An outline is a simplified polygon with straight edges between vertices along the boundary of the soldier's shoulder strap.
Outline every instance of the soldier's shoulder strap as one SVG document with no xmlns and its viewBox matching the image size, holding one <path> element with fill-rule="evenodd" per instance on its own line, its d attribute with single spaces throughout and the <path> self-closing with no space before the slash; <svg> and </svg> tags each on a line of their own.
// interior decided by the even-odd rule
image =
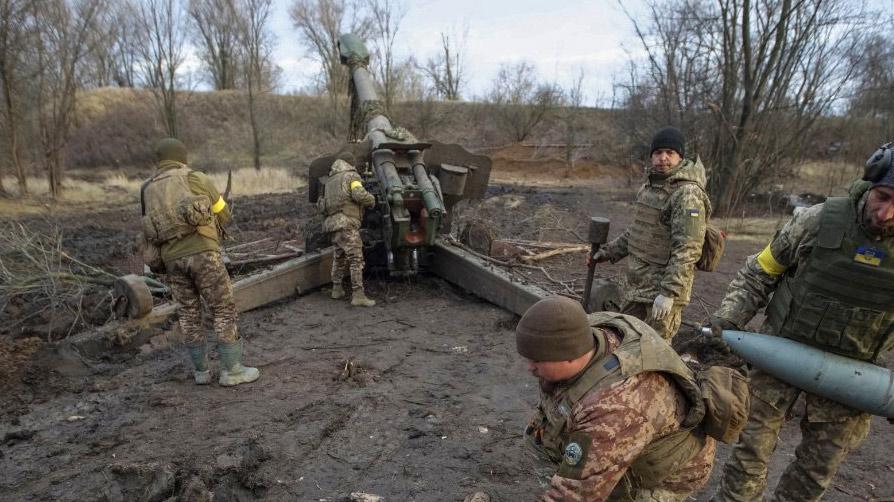
<svg viewBox="0 0 894 502">
<path fill-rule="evenodd" d="M 820 218 L 819 230 L 817 236 L 816 245 L 823 248 L 832 249 L 836 249 L 840 247 L 848 228 L 855 216 L 854 214 L 855 210 L 851 201 L 848 197 L 830 197 L 824 202 Z"/>
</svg>

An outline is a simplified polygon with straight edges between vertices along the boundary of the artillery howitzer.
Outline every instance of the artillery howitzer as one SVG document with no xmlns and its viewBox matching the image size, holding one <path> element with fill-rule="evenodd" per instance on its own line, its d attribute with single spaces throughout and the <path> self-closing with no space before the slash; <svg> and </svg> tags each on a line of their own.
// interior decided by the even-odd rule
<svg viewBox="0 0 894 502">
<path fill-rule="evenodd" d="M 368 69 L 369 55 L 361 40 L 353 35 L 343 35 L 338 43 L 342 62 L 350 68 L 351 114 L 351 141 L 341 148 L 353 154 L 365 187 L 376 199 L 376 206 L 364 214 L 361 231 L 368 268 L 378 269 L 390 275 L 412 275 L 424 270 L 457 285 L 482 298 L 519 315 L 534 303 L 551 293 L 537 286 L 521 282 L 511 274 L 453 243 L 448 237 L 452 224 L 453 209 L 460 201 L 483 199 L 490 177 L 491 161 L 487 156 L 472 154 L 459 145 L 417 140 L 411 133 L 392 124 L 377 97 L 373 81 Z M 240 279 L 233 284 L 237 308 L 240 312 L 253 309 L 298 293 L 303 294 L 330 283 L 333 250 L 318 224 L 306 232 L 305 255 L 279 264 L 266 271 Z M 120 310 L 138 313 L 140 326 L 161 323 L 176 311 L 176 304 L 168 303 L 151 308 L 151 295 L 125 292 L 135 305 L 122 304 Z M 316 203 L 336 154 L 315 159 L 309 167 L 309 200 Z M 598 292 L 596 288 L 589 304 L 599 310 L 618 294 L 606 296 Z M 604 241 L 608 223 L 604 220 L 596 233 L 591 229 L 591 240 L 595 245 Z M 82 340 L 71 340 L 76 344 L 107 344 L 106 337 L 87 336 Z M 139 300 L 148 298 L 148 306 Z"/>
<path fill-rule="evenodd" d="M 340 61 L 349 68 L 351 106 L 350 141 L 339 150 L 352 152 L 365 187 L 376 199 L 375 207 L 365 212 L 361 229 L 367 266 L 372 269 L 384 270 L 390 275 L 412 275 L 429 259 L 428 251 L 440 234 L 450 233 L 452 209 L 459 201 L 482 199 L 486 193 L 492 162 L 487 156 L 472 154 L 459 145 L 417 140 L 410 132 L 393 124 L 386 114 L 382 102 L 378 99 L 373 80 L 368 68 L 369 54 L 359 37 L 348 34 L 339 38 Z M 309 168 L 309 201 L 315 203 L 320 196 L 331 165 L 336 158 L 334 154 L 313 160 Z M 307 236 L 308 251 L 328 245 L 318 228 L 312 228 Z"/>
</svg>

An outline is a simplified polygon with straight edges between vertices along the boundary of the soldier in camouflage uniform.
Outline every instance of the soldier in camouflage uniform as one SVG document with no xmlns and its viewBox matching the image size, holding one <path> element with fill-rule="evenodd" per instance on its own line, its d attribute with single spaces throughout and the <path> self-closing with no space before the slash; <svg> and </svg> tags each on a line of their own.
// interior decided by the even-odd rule
<svg viewBox="0 0 894 502">
<path fill-rule="evenodd" d="M 335 161 L 330 170 L 328 179 L 325 184 L 323 196 L 318 199 L 318 207 L 325 216 L 322 230 L 329 232 L 336 248 L 331 273 L 333 286 L 331 296 L 335 300 L 345 296 L 342 280 L 349 270 L 352 289 L 351 304 L 355 306 L 374 306 L 376 302 L 365 295 L 363 283 L 363 270 L 364 266 L 363 245 L 360 234 L 363 207 L 373 207 L 376 199 L 366 191 L 354 166 L 354 156 L 349 152 L 344 152 Z"/>
<path fill-rule="evenodd" d="M 701 394 L 693 374 L 668 344 L 649 326 L 632 316 L 603 312 L 586 315 L 579 303 L 564 297 L 549 297 L 533 305 L 520 320 L 516 331 L 518 352 L 527 360 L 530 371 L 539 379 L 541 391 L 540 405 L 524 434 L 539 456 L 559 465 L 540 501 L 682 501 L 706 484 L 712 470 L 716 442 L 698 427 L 705 412 Z"/>
<path fill-rule="evenodd" d="M 710 202 L 705 192 L 705 170 L 699 159 L 693 160 L 685 159 L 685 139 L 679 130 L 668 127 L 657 132 L 651 143 L 651 171 L 636 197 L 634 222 L 619 236 L 600 249 L 591 259 L 597 262 L 609 260 L 614 263 L 628 256 L 628 269 L 622 281 L 622 288 L 625 292 L 623 313 L 632 315 L 650 324 L 664 339 L 669 340 L 675 335 L 682 321 L 682 310 L 689 303 L 696 264 L 701 255 L 705 236 L 707 219 L 711 210 Z"/>
<path fill-rule="evenodd" d="M 854 184 L 848 197 L 835 197 L 796 214 L 759 254 L 748 257 L 745 265 L 737 274 L 712 321 L 712 332 L 744 327 L 764 305 L 768 316 L 761 330 L 768 334 L 788 338 L 834 353 L 873 363 L 894 344 L 894 193 L 894 171 L 891 167 L 891 149 L 885 148 L 869 159 L 865 179 Z M 806 394 L 806 411 L 801 423 L 802 440 L 776 488 L 773 500 L 786 501 L 818 500 L 823 495 L 844 458 L 867 437 L 871 415 L 816 395 Z M 716 501 L 760 501 L 767 483 L 767 465 L 778 441 L 779 431 L 802 391 L 759 370 L 751 370 L 751 407 L 746 427 L 726 466 Z"/>
<path fill-rule="evenodd" d="M 180 305 L 178 311 L 179 323 L 195 367 L 194 376 L 196 384 L 209 384 L 211 379 L 205 331 L 202 326 L 200 307 L 203 299 L 213 315 L 213 328 L 218 340 L 218 349 L 221 360 L 220 385 L 231 386 L 256 380 L 259 376 L 259 370 L 241 365 L 243 343 L 237 332 L 237 313 L 230 279 L 221 258 L 219 225 L 225 225 L 230 219 L 230 212 L 224 199 L 207 176 L 188 167 L 186 147 L 173 137 L 160 141 L 156 149 L 158 163 L 156 173 L 144 183 L 141 189 L 142 226 L 146 243 L 158 248 L 162 267 L 166 272 L 173 298 Z"/>
</svg>

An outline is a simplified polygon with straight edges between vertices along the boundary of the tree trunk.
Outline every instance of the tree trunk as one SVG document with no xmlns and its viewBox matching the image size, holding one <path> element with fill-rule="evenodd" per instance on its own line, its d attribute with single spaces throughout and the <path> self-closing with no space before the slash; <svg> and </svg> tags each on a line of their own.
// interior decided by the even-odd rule
<svg viewBox="0 0 894 502">
<path fill-rule="evenodd" d="M 254 168 L 259 172 L 261 168 L 260 155 L 260 141 L 256 113 L 256 98 L 254 92 L 254 86 L 251 77 L 249 77 L 248 88 L 248 98 L 250 121 L 250 125 L 252 130 L 253 146 L 253 162 Z"/>
</svg>

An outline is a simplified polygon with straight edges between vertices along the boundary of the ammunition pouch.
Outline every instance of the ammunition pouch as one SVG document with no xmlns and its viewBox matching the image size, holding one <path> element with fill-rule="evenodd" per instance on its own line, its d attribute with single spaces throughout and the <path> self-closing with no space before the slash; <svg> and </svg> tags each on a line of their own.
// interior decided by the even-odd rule
<svg viewBox="0 0 894 502">
<path fill-rule="evenodd" d="M 705 237 L 700 258 L 696 263 L 696 268 L 701 271 L 712 272 L 716 270 L 719 264 L 725 249 L 725 238 L 721 230 L 708 223 L 706 227 Z"/>
<path fill-rule="evenodd" d="M 739 372 L 731 368 L 720 366 L 712 366 L 697 373 L 696 378 L 701 390 L 706 411 L 700 427 L 710 437 L 727 444 L 734 444 L 737 440 L 746 423 L 750 405 L 750 396 L 748 384 L 748 379 Z"/>
<path fill-rule="evenodd" d="M 144 237 L 140 245 L 140 250 L 144 264 L 148 266 L 151 271 L 156 274 L 166 274 L 166 267 L 161 255 L 159 246 L 147 240 L 144 233 Z"/>
</svg>

